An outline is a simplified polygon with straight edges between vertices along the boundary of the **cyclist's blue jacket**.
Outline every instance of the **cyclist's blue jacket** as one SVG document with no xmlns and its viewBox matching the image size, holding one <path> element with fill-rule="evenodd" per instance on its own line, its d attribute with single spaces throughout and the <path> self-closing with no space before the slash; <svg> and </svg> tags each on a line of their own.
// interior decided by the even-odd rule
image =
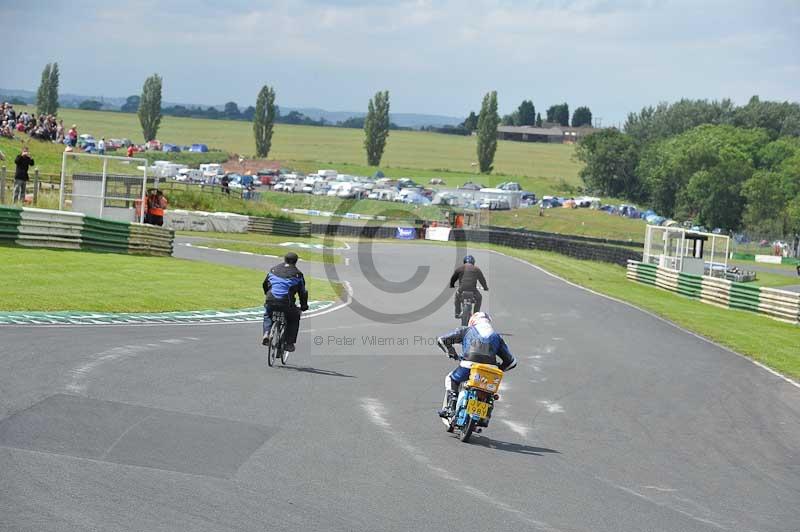
<svg viewBox="0 0 800 532">
<path fill-rule="evenodd" d="M 461 361 L 495 365 L 504 371 L 512 369 L 516 366 L 516 360 L 503 339 L 489 324 L 479 324 L 478 326 L 466 327 L 460 327 L 441 337 L 447 346 L 451 346 L 456 343 L 461 343 L 462 348 Z M 501 363 L 496 363 L 499 356 Z"/>
<path fill-rule="evenodd" d="M 295 305 L 295 296 L 299 296 L 301 307 L 307 307 L 308 297 L 303 274 L 299 271 L 295 265 L 282 263 L 273 267 L 268 273 L 262 285 L 266 299 L 267 304 L 284 304 Z"/>
</svg>

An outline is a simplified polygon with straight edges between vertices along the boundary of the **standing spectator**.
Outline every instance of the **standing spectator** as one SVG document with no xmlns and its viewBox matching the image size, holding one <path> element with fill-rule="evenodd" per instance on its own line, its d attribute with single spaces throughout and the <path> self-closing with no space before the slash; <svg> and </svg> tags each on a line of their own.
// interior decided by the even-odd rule
<svg viewBox="0 0 800 532">
<path fill-rule="evenodd" d="M 221 181 L 221 184 L 222 188 L 224 194 L 230 195 L 229 180 L 227 175 L 228 174 L 224 175 Z"/>
<path fill-rule="evenodd" d="M 168 205 L 168 201 L 161 190 L 153 190 L 148 202 L 149 222 L 150 224 L 158 226 L 163 226 L 163 220 L 164 212 Z"/>
<path fill-rule="evenodd" d="M 73 124 L 69 131 L 67 136 L 69 141 L 69 145 L 74 148 L 77 146 L 78 133 L 77 130 L 77 125 Z"/>
<path fill-rule="evenodd" d="M 26 188 L 28 180 L 29 180 L 28 169 L 35 164 L 33 159 L 30 156 L 28 147 L 24 147 L 21 154 L 16 157 L 15 162 L 16 167 L 13 197 L 14 202 L 20 201 L 24 203 L 26 195 Z"/>
<path fill-rule="evenodd" d="M 64 132 L 63 119 L 58 121 L 58 124 L 56 130 L 56 136 L 55 141 L 58 143 L 62 143 L 64 139 Z"/>
<path fill-rule="evenodd" d="M 127 149 L 127 157 L 132 158 L 134 154 L 135 153 L 133 144 L 130 144 Z"/>
<path fill-rule="evenodd" d="M 104 155 L 105 153 L 105 139 L 103 138 L 102 137 L 98 144 L 98 154 L 100 155 Z"/>
</svg>

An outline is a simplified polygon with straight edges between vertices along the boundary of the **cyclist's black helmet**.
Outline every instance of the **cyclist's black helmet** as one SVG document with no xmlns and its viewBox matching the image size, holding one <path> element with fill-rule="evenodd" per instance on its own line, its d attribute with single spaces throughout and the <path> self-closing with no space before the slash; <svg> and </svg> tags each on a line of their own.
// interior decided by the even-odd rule
<svg viewBox="0 0 800 532">
<path fill-rule="evenodd" d="M 285 255 L 284 259 L 286 264 L 295 265 L 298 261 L 298 255 L 294 252 L 289 252 Z"/>
<path fill-rule="evenodd" d="M 468 263 L 474 265 L 475 263 L 475 258 L 471 255 L 466 255 L 463 260 L 463 263 L 466 264 Z"/>
</svg>

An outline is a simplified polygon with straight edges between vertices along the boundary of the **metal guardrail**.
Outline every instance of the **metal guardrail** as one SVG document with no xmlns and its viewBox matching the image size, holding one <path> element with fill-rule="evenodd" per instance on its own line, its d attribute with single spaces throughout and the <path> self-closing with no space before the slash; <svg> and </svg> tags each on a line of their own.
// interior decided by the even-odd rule
<svg viewBox="0 0 800 532">
<path fill-rule="evenodd" d="M 766 315 L 774 319 L 796 324 L 800 323 L 800 293 L 739 283 L 711 277 L 692 275 L 636 261 L 628 261 L 626 277 L 630 280 L 651 285 L 717 306 L 750 311 Z"/>
<path fill-rule="evenodd" d="M 171 255 L 173 249 L 174 231 L 158 227 L 139 224 L 107 220 L 64 211 L 0 206 L 0 241 L 10 241 L 22 246 L 31 247 L 69 249 L 166 256 Z"/>
</svg>

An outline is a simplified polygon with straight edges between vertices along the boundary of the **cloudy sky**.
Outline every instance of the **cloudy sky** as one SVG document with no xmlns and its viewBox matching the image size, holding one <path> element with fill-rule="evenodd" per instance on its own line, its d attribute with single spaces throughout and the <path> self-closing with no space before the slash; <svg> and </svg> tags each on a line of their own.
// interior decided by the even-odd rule
<svg viewBox="0 0 800 532">
<path fill-rule="evenodd" d="M 0 88 L 36 89 L 44 63 L 58 61 L 61 68 L 61 92 L 119 97 L 139 93 L 144 78 L 155 71 L 164 77 L 164 100 L 202 104 L 220 104 L 233 99 L 242 106 L 253 103 L 259 87 L 265 83 L 275 86 L 279 105 L 360 111 L 376 90 L 389 89 L 393 111 L 461 116 L 478 107 L 483 92 L 497 89 L 502 113 L 510 112 L 523 99 L 532 99 L 538 110 L 566 100 L 572 108 L 587 104 L 606 126 L 625 119 L 627 112 L 649 104 L 686 97 L 718 99 L 728 97 L 743 104 L 753 93 L 767 99 L 800 101 L 800 0 L 408 0 L 345 0 L 213 1 L 138 1 L 112 2 L 0 0 L 4 52 Z"/>
</svg>

